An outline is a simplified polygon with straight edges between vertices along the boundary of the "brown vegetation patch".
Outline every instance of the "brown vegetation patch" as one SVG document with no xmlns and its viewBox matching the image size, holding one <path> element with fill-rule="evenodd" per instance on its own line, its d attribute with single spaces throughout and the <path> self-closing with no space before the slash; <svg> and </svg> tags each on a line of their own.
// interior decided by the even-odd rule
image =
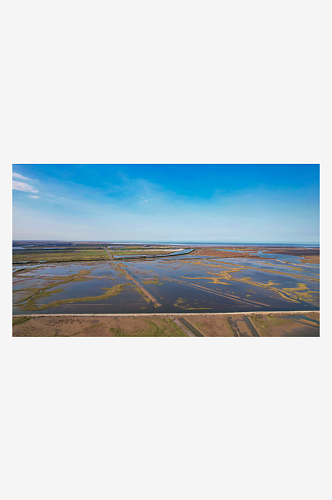
<svg viewBox="0 0 332 500">
<path fill-rule="evenodd" d="M 186 337 L 184 333 L 169 317 L 150 317 L 146 316 L 118 317 L 74 317 L 76 316 L 56 317 L 51 316 L 47 317 L 25 318 L 19 325 L 17 321 L 13 327 L 13 336 L 18 337 L 53 337 L 57 336 L 66 337 L 152 337 L 156 336 L 167 337 Z M 31 319 L 26 323 L 22 323 L 27 319 Z"/>
<path fill-rule="evenodd" d="M 313 256 L 308 256 L 302 257 L 303 262 L 313 264 L 320 264 L 320 255 L 311 255 Z"/>
<path fill-rule="evenodd" d="M 205 336 L 210 337 L 234 337 L 234 334 L 226 316 L 202 315 L 198 316 L 194 316 L 186 315 L 185 318 L 194 326 Z"/>
<path fill-rule="evenodd" d="M 319 256 L 320 254 L 320 249 L 318 248 L 306 249 L 308 248 L 281 248 L 279 249 L 273 249 L 265 250 L 265 253 L 281 254 L 285 255 L 300 256 Z"/>
<path fill-rule="evenodd" d="M 17 317 L 13 319 L 13 337 L 44 337 L 61 336 L 108 337 L 112 336 L 119 337 L 186 336 L 181 328 L 172 321 L 171 316 L 142 316 L 138 315 L 130 316 L 72 316 Z M 235 314 L 219 315 L 211 313 L 196 315 L 188 314 L 184 316 L 203 336 L 212 337 L 252 337 L 253 333 L 248 319 L 261 337 L 304 336 L 319 336 L 319 312 L 308 313 L 304 312 L 298 315 L 285 312 L 281 314 L 267 314 L 263 313 L 251 314 Z"/>
<path fill-rule="evenodd" d="M 258 258 L 257 256 L 253 256 L 248 252 L 238 252 L 224 251 L 211 248 L 207 247 L 208 248 L 199 248 L 195 250 L 190 255 L 210 256 L 224 258 Z"/>
</svg>

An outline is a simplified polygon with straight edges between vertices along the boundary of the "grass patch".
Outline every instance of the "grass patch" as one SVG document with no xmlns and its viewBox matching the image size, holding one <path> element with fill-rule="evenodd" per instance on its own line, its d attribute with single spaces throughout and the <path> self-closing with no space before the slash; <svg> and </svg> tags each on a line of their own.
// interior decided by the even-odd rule
<svg viewBox="0 0 332 500">
<path fill-rule="evenodd" d="M 201 323 L 197 321 L 193 321 L 191 318 L 191 322 L 193 325 L 194 326 L 198 329 L 204 330 L 204 325 Z"/>
<path fill-rule="evenodd" d="M 179 307 L 183 307 L 181 306 L 187 302 L 181 297 L 180 296 L 174 304 L 174 306 Z"/>
<path fill-rule="evenodd" d="M 259 316 L 250 316 L 250 318 L 261 336 L 270 336 L 268 332 L 269 332 L 269 325 L 263 317 Z"/>
<path fill-rule="evenodd" d="M 26 272 L 27 269 L 25 268 L 21 269 L 20 269 L 13 271 L 12 276 L 14 277 L 18 274 L 25 272 Z"/>
<path fill-rule="evenodd" d="M 127 332 L 119 327 L 114 328 L 110 328 L 110 332 L 116 337 L 186 337 L 185 333 L 171 319 L 167 318 L 162 318 L 153 320 L 146 319 L 144 320 L 147 325 L 145 329 L 137 329 L 132 332 Z"/>
<path fill-rule="evenodd" d="M 86 249 L 75 250 L 61 249 L 53 250 L 50 252 L 43 250 L 39 249 L 39 250 L 34 249 L 26 251 L 18 252 L 14 252 L 12 257 L 13 263 L 24 262 L 39 262 L 43 261 L 48 262 L 61 262 L 80 261 L 107 260 L 104 249 L 92 249 L 84 250 Z"/>
<path fill-rule="evenodd" d="M 193 310 L 191 311 L 198 310 L 204 310 L 211 309 L 213 308 L 205 307 L 197 307 L 199 306 L 193 307 L 189 307 L 189 305 L 188 301 L 180 297 L 177 300 L 174 304 L 175 307 L 178 307 L 184 310 L 189 310 L 187 311 Z"/>
<path fill-rule="evenodd" d="M 289 321 L 286 319 L 282 318 L 278 318 L 272 315 L 267 315 L 268 321 L 274 325 L 277 326 L 281 326 L 287 324 Z"/>
<path fill-rule="evenodd" d="M 132 335 L 128 335 L 119 327 L 115 327 L 117 328 L 110 328 L 110 332 L 116 337 L 121 337 L 125 336 L 125 337 L 130 336 Z"/>
<path fill-rule="evenodd" d="M 29 308 L 28 310 L 36 310 L 37 308 L 35 300 L 41 297 L 47 297 L 53 293 L 57 293 L 64 290 L 59 289 L 55 291 L 46 291 L 57 286 L 61 284 L 65 284 L 70 282 L 79 281 L 85 281 L 89 279 L 85 275 L 92 272 L 88 270 L 83 270 L 78 273 L 64 277 L 56 278 L 54 279 L 58 280 L 53 284 L 51 284 L 43 288 L 28 288 L 21 290 L 16 290 L 17 292 L 22 291 L 27 291 L 28 295 L 15 304 L 17 305 L 26 302 L 25 306 Z"/>
<path fill-rule="evenodd" d="M 61 289 L 51 289 L 53 290 L 45 291 L 47 290 L 40 291 L 33 295 L 27 300 L 26 305 L 28 307 L 30 307 L 30 305 L 35 305 L 35 302 L 36 298 L 42 298 L 51 296 L 54 294 L 59 293 L 64 291 Z"/>
<path fill-rule="evenodd" d="M 30 319 L 32 318 L 28 317 L 21 317 L 19 318 L 13 318 L 12 321 L 12 326 L 13 326 L 24 323 L 24 322 L 29 320 Z"/>
<path fill-rule="evenodd" d="M 19 290 L 14 291 L 17 292 L 23 291 L 27 292 L 27 295 L 23 298 L 14 304 L 16 305 L 20 304 L 26 301 L 31 298 L 39 292 L 41 290 L 38 288 L 25 288 L 27 289 Z"/>
<path fill-rule="evenodd" d="M 25 289 L 30 293 L 16 304 L 20 304 L 23 309 L 32 311 L 41 310 L 51 307 L 57 307 L 63 304 L 80 302 L 102 300 L 120 293 L 125 285 L 116 285 L 111 288 L 102 288 L 107 291 L 103 294 L 98 296 L 89 296 L 81 298 L 74 298 L 55 301 L 48 304 L 38 305 L 35 303 L 39 298 L 48 297 L 56 293 L 62 292 L 62 289 L 52 289 L 62 284 L 78 281 L 85 281 L 91 279 L 85 276 L 92 272 L 89 270 L 83 270 L 78 273 L 64 277 L 60 277 L 60 279 L 44 288 L 35 288 Z"/>
<path fill-rule="evenodd" d="M 114 256 L 129 255 L 161 255 L 170 253 L 174 252 L 174 250 L 170 250 L 160 249 L 161 250 L 155 249 L 131 249 L 127 250 L 123 249 L 125 250 L 110 250 L 110 251 Z"/>
<path fill-rule="evenodd" d="M 104 247 L 104 252 L 106 260 L 111 260 L 111 259 L 105 248 Z"/>
<path fill-rule="evenodd" d="M 137 286 L 138 285 L 133 284 L 134 289 L 139 293 L 140 293 L 145 300 L 149 303 L 151 302 L 151 299 L 146 295 L 142 289 Z"/>
<path fill-rule="evenodd" d="M 224 320 L 226 327 L 232 337 L 236 336 L 235 335 L 228 318 L 226 317 L 225 316 Z"/>
</svg>

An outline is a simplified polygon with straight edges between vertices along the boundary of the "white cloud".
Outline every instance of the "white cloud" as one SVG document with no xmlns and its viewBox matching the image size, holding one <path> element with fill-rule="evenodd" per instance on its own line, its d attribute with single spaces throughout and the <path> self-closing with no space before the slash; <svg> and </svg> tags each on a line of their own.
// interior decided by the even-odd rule
<svg viewBox="0 0 332 500">
<path fill-rule="evenodd" d="M 39 196 L 33 195 L 28 196 L 31 198 L 39 198 Z"/>
<path fill-rule="evenodd" d="M 18 173 L 15 173 L 14 171 L 13 176 L 15 178 L 28 180 L 30 178 L 25 177 Z"/>
<path fill-rule="evenodd" d="M 16 190 L 27 192 L 35 193 L 39 192 L 32 186 L 22 182 L 17 181 L 13 181 L 12 183 L 12 187 L 15 191 Z"/>
</svg>

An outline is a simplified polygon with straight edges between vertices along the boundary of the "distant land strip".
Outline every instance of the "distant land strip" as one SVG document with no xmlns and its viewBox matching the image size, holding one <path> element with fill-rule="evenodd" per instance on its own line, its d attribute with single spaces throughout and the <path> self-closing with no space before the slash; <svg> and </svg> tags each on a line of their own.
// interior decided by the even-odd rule
<svg viewBox="0 0 332 500">
<path fill-rule="evenodd" d="M 41 314 L 26 314 L 12 315 L 13 318 L 26 317 L 45 317 L 56 316 L 60 317 L 65 316 L 80 317 L 87 316 L 85 317 L 102 316 L 109 317 L 126 316 L 130 317 L 133 316 L 182 316 L 186 315 L 191 316 L 195 315 L 200 316 L 206 315 L 213 316 L 238 315 L 267 315 L 282 314 L 282 315 L 310 313 L 320 313 L 320 310 L 303 310 L 301 311 L 260 311 L 248 312 L 244 311 L 240 312 L 211 313 L 200 313 L 186 312 L 154 313 L 155 312 L 147 313 L 77 313 L 71 314 L 67 313 Z"/>
</svg>

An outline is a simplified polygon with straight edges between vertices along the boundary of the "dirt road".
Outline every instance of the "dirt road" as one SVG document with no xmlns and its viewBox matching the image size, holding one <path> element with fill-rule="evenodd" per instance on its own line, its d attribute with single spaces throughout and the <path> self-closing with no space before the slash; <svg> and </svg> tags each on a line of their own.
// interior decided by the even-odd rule
<svg viewBox="0 0 332 500">
<path fill-rule="evenodd" d="M 110 259 L 111 260 L 113 260 L 113 256 L 112 255 L 106 247 L 103 247 Z"/>
</svg>

